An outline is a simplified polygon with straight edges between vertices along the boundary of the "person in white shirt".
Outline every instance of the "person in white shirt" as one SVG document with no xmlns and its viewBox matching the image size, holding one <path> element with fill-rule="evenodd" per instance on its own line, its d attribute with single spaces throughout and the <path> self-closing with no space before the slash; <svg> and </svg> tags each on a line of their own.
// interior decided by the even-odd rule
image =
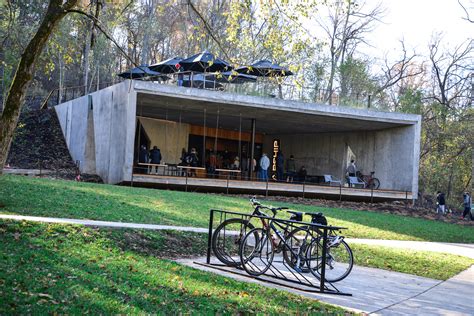
<svg viewBox="0 0 474 316">
<path fill-rule="evenodd" d="M 263 153 L 259 163 L 260 167 L 260 179 L 263 181 L 267 181 L 268 179 L 268 169 L 270 165 L 270 160 L 267 155 L 266 153 Z"/>
</svg>

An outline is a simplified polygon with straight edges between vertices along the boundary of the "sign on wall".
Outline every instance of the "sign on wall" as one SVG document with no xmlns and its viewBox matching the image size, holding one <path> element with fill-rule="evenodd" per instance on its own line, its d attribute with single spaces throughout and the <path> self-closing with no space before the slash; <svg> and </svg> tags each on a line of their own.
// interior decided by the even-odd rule
<svg viewBox="0 0 474 316">
<path fill-rule="evenodd" d="M 278 152 L 280 149 L 280 140 L 278 139 L 274 139 L 273 142 L 273 146 L 272 165 L 272 173 L 271 178 L 276 181 L 277 179 L 277 158 Z"/>
</svg>

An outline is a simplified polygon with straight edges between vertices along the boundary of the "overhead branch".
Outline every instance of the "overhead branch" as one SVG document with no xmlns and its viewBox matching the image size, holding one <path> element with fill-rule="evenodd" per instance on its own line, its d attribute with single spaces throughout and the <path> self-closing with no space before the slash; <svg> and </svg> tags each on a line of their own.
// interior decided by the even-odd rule
<svg viewBox="0 0 474 316">
<path fill-rule="evenodd" d="M 202 21 L 207 32 L 216 43 L 219 47 L 219 48 L 223 53 L 228 60 L 230 60 L 230 58 L 223 46 L 220 40 L 215 36 L 214 32 L 211 27 L 206 20 L 193 4 L 191 0 L 188 0 L 187 3 L 192 10 L 199 18 Z"/>
<path fill-rule="evenodd" d="M 134 60 L 128 55 L 118 43 L 107 31 L 104 26 L 102 26 L 101 22 L 94 16 L 88 13 L 81 10 L 73 9 L 68 9 L 70 10 L 65 10 L 69 13 L 75 13 L 83 15 L 87 17 L 92 20 L 99 31 L 118 48 L 121 53 L 136 67 L 140 68 L 140 66 L 136 64 Z"/>
</svg>

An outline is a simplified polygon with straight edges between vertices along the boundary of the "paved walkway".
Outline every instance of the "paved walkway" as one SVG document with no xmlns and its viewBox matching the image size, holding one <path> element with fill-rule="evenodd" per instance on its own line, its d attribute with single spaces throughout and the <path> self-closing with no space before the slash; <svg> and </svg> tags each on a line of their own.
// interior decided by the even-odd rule
<svg viewBox="0 0 474 316">
<path fill-rule="evenodd" d="M 201 265 L 207 259 L 203 258 L 177 260 L 183 264 L 198 269 L 215 273 L 241 281 L 255 283 L 268 287 L 281 289 L 343 307 L 350 310 L 378 315 L 472 315 L 474 310 L 474 300 L 472 300 L 472 291 L 474 287 L 474 266 L 447 281 L 442 281 L 401 273 L 366 267 L 354 266 L 350 276 L 342 281 L 334 284 L 342 292 L 351 293 L 353 296 L 345 296 L 311 293 L 260 281 L 250 277 L 236 269 L 228 268 L 223 270 Z"/>
<path fill-rule="evenodd" d="M 208 233 L 208 228 L 203 228 L 180 226 L 160 225 L 133 223 L 75 219 L 28 216 L 4 214 L 0 214 L 0 219 L 22 220 L 38 222 L 68 224 L 75 224 L 88 226 L 138 229 L 157 230 L 169 230 L 186 231 L 200 233 Z M 430 251 L 436 252 L 447 253 L 465 256 L 470 258 L 474 258 L 474 244 L 460 244 L 454 243 L 432 242 L 410 241 L 386 240 L 363 239 L 345 238 L 350 243 L 358 243 L 370 245 L 375 245 L 406 249 Z"/>
</svg>

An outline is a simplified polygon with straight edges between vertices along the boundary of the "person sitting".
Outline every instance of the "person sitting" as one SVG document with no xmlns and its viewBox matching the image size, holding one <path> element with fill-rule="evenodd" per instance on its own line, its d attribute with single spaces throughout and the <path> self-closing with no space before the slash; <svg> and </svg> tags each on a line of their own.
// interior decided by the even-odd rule
<svg viewBox="0 0 474 316">
<path fill-rule="evenodd" d="M 306 180 L 307 175 L 307 171 L 305 167 L 306 166 L 302 166 L 298 172 L 298 180 L 301 182 L 305 182 Z"/>
</svg>

